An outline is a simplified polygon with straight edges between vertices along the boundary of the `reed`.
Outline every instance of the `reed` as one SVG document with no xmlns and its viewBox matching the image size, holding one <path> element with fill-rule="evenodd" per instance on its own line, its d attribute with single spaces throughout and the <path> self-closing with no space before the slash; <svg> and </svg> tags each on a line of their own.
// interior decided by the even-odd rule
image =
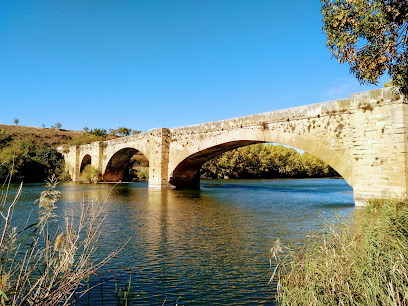
<svg viewBox="0 0 408 306">
<path fill-rule="evenodd" d="M 106 258 L 99 260 L 94 260 L 95 243 L 98 239 L 104 217 L 102 205 L 96 202 L 80 203 L 78 208 L 80 212 L 78 217 L 63 215 L 57 208 L 57 203 L 61 195 L 56 189 L 57 181 L 54 176 L 47 183 L 47 189 L 43 191 L 37 202 L 38 206 L 38 219 L 32 224 L 20 229 L 13 224 L 13 212 L 22 191 L 22 182 L 13 201 L 8 204 L 7 197 L 8 185 L 5 193 L 1 198 L 0 235 L 0 304 L 5 305 L 54 305 L 61 304 L 66 305 L 72 303 L 74 294 L 83 281 L 105 264 L 121 250 L 119 248 Z M 62 223 L 56 221 L 63 219 Z"/>
<path fill-rule="evenodd" d="M 293 250 L 283 247 L 278 240 L 272 250 L 272 258 L 276 263 L 276 268 L 271 280 L 277 282 L 277 299 L 281 305 L 408 305 L 408 201 L 382 199 L 371 201 L 362 211 L 355 213 L 356 224 L 354 229 L 342 222 L 328 223 L 324 231 L 309 236 L 301 250 Z"/>
</svg>

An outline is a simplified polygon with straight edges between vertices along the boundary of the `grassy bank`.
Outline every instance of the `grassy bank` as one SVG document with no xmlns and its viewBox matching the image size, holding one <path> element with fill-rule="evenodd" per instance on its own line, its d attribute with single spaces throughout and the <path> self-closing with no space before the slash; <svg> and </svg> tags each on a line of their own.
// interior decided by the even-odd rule
<svg viewBox="0 0 408 306">
<path fill-rule="evenodd" d="M 356 223 L 352 227 L 341 224 L 334 224 L 328 225 L 325 231 L 309 237 L 302 250 L 295 251 L 286 249 L 277 242 L 272 250 L 274 259 L 279 263 L 273 278 L 278 281 L 278 300 L 283 305 L 408 305 L 408 201 L 382 200 L 370 201 L 368 206 L 356 211 Z M 282 250 L 286 255 L 282 257 L 277 254 Z"/>
</svg>

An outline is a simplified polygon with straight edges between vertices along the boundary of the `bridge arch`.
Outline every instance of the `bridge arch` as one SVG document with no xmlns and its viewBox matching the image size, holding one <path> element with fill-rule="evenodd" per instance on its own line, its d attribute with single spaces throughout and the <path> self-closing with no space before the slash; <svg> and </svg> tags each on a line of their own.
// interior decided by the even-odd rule
<svg viewBox="0 0 408 306">
<path fill-rule="evenodd" d="M 141 151 L 131 147 L 125 147 L 113 153 L 109 158 L 103 173 L 103 181 L 110 182 L 115 182 L 124 180 L 127 181 L 128 177 L 129 167 L 131 163 L 131 160 L 134 160 L 148 164 L 149 162 L 145 154 L 144 155 Z"/>
<path fill-rule="evenodd" d="M 175 156 L 169 168 L 169 182 L 176 187 L 198 187 L 200 178 L 199 170 L 204 163 L 218 155 L 237 148 L 258 143 L 277 143 L 294 147 L 312 154 L 321 159 L 333 168 L 347 181 L 349 185 L 353 186 L 352 177 L 352 164 L 350 159 L 342 155 L 331 149 L 329 145 L 318 139 L 311 136 L 307 136 L 290 133 L 266 130 L 262 131 L 252 129 L 244 131 L 231 131 L 226 134 L 214 137 L 207 140 L 199 146 L 186 147 Z"/>
<path fill-rule="evenodd" d="M 91 165 L 92 160 L 91 155 L 87 154 L 82 158 L 82 159 L 80 167 L 80 173 L 81 175 L 84 169 L 87 165 Z"/>
</svg>

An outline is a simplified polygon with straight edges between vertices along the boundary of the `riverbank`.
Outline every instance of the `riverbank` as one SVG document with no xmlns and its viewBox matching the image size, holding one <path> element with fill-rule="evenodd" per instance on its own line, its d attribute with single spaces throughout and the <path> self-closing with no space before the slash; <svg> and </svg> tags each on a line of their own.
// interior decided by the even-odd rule
<svg viewBox="0 0 408 306">
<path fill-rule="evenodd" d="M 277 270 L 278 288 L 278 300 L 283 305 L 354 305 L 358 304 L 369 305 L 408 305 L 408 201 L 384 200 L 373 200 L 367 206 L 355 212 L 355 224 L 351 227 L 341 223 L 329 224 L 325 231 L 310 236 L 301 251 L 293 251 L 289 250 L 284 258 L 279 258 L 276 254 L 284 247 L 278 242 L 273 249 L 273 257 L 280 263 Z"/>
</svg>

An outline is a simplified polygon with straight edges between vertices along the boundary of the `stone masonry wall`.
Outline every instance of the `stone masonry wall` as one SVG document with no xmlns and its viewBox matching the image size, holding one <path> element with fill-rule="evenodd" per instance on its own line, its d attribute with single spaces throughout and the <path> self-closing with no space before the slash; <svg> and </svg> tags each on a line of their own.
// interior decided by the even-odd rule
<svg viewBox="0 0 408 306">
<path fill-rule="evenodd" d="M 169 129 L 161 128 L 152 130 L 147 133 L 92 144 L 61 149 L 65 156 L 68 170 L 75 180 L 80 180 L 79 166 L 86 153 L 92 156 L 92 163 L 104 171 L 110 159 L 124 148 L 134 148 L 143 153 L 149 160 L 149 187 L 171 187 L 170 182 L 183 184 L 196 179 L 199 168 L 206 160 L 216 155 L 240 146 L 262 142 L 274 142 L 292 146 L 311 153 L 327 162 L 340 173 L 354 189 L 356 204 L 361 204 L 370 197 L 393 196 L 407 196 L 407 176 L 408 110 L 407 105 L 391 87 L 351 95 L 350 98 L 292 108 L 208 123 Z"/>
</svg>

